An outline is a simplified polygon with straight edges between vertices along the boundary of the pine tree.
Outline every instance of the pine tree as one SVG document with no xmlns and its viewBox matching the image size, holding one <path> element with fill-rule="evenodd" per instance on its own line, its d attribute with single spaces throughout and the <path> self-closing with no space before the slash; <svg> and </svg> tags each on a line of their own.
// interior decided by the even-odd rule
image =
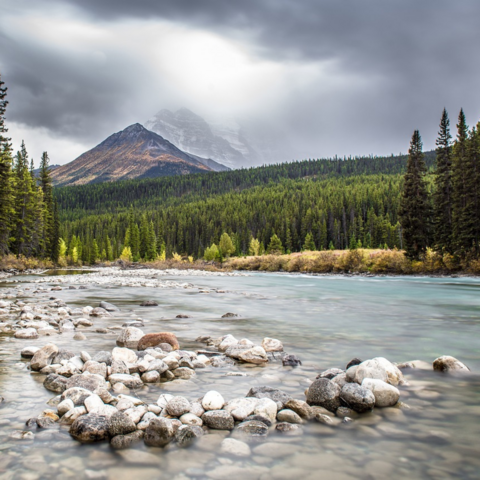
<svg viewBox="0 0 480 480">
<path fill-rule="evenodd" d="M 429 243 L 431 215 L 427 188 L 425 180 L 426 167 L 422 150 L 422 143 L 419 131 L 417 129 L 413 134 L 410 145 L 406 173 L 404 177 L 404 184 L 400 204 L 399 214 L 403 232 L 404 247 L 407 256 L 413 259 L 417 259 L 424 254 Z"/>
<path fill-rule="evenodd" d="M 145 259 L 148 261 L 152 261 L 156 259 L 157 253 L 156 251 L 157 243 L 153 221 L 151 221 L 148 230 L 147 244 L 146 248 Z"/>
<path fill-rule="evenodd" d="M 452 228 L 452 159 L 451 136 L 449 127 L 450 123 L 446 109 L 444 109 L 442 115 L 438 137 L 436 141 L 436 157 L 437 165 L 435 175 L 435 191 L 433 196 L 434 208 L 434 221 L 435 243 L 437 250 L 453 253 Z"/>
<path fill-rule="evenodd" d="M 9 240 L 12 227 L 12 218 L 14 214 L 14 182 L 12 170 L 12 156 L 10 140 L 5 134 L 8 131 L 5 125 L 4 118 L 5 113 L 8 102 L 6 99 L 7 90 L 0 76 L 0 255 L 5 255 L 9 249 Z"/>
<path fill-rule="evenodd" d="M 279 255 L 284 253 L 284 249 L 281 240 L 275 233 L 271 236 L 269 244 L 267 248 L 267 252 L 268 254 L 272 254 Z"/>
<path fill-rule="evenodd" d="M 228 258 L 229 256 L 235 252 L 235 247 L 230 236 L 229 237 L 228 233 L 225 232 L 221 234 L 219 245 L 218 247 L 222 257 Z"/>
<path fill-rule="evenodd" d="M 54 210 L 53 191 L 52 182 L 50 174 L 48 152 L 43 152 L 40 165 L 40 184 L 43 194 L 44 209 L 43 216 L 45 251 L 47 256 L 52 259 L 53 258 L 53 254 L 55 242 Z"/>
<path fill-rule="evenodd" d="M 60 226 L 58 211 L 58 203 L 55 199 L 53 209 L 53 220 L 52 241 L 51 260 L 56 263 L 59 259 L 59 254 Z"/>
<path fill-rule="evenodd" d="M 303 246 L 303 250 L 308 251 L 314 251 L 317 249 L 316 248 L 312 233 L 310 232 L 308 232 L 305 237 L 305 241 Z"/>
<path fill-rule="evenodd" d="M 467 211 L 468 203 L 468 187 L 467 189 L 469 171 L 468 170 L 468 128 L 463 110 L 462 108 L 458 116 L 457 132 L 457 138 L 453 148 L 452 165 L 452 181 L 453 185 L 452 204 L 452 220 L 454 244 L 456 252 L 462 255 L 472 247 L 470 234 L 468 227 L 468 215 Z"/>
<path fill-rule="evenodd" d="M 131 229 L 130 240 L 130 245 L 132 253 L 133 261 L 137 263 L 140 259 L 140 231 L 138 226 L 135 222 L 133 225 L 133 229 Z"/>
<path fill-rule="evenodd" d="M 140 237 L 139 256 L 144 259 L 148 258 L 147 257 L 147 252 L 149 241 L 149 223 L 146 214 L 143 214 L 141 219 L 140 230 Z"/>
</svg>

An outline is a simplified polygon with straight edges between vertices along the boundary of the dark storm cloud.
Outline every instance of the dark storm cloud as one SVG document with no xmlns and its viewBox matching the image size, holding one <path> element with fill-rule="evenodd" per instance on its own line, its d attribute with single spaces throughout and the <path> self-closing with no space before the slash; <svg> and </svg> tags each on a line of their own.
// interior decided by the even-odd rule
<svg viewBox="0 0 480 480">
<path fill-rule="evenodd" d="M 145 21 L 166 20 L 192 28 L 209 30 L 243 43 L 258 56 L 274 61 L 290 62 L 293 70 L 300 65 L 318 64 L 334 82 L 294 87 L 278 100 L 276 119 L 279 126 L 290 133 L 294 146 L 288 155 L 294 157 L 357 153 L 386 153 L 406 150 L 411 130 L 420 128 L 428 147 L 432 148 L 441 110 L 445 105 L 453 118 L 463 105 L 471 122 L 480 116 L 480 98 L 478 92 L 480 65 L 478 59 L 480 4 L 479 0 L 328 0 L 243 0 L 239 2 L 223 0 L 177 0 L 173 1 L 143 0 L 46 0 L 44 9 L 72 7 L 72 13 L 93 24 L 111 25 L 130 19 Z M 100 131 L 108 133 L 134 119 L 129 98 L 138 89 L 148 90 L 148 68 L 140 63 L 126 73 L 121 58 L 109 58 L 108 67 L 89 66 L 85 59 L 71 59 L 60 51 L 52 53 L 32 44 L 0 36 L 1 64 L 12 87 L 13 119 L 31 125 L 43 125 L 59 133 L 82 139 L 93 138 Z"/>
</svg>

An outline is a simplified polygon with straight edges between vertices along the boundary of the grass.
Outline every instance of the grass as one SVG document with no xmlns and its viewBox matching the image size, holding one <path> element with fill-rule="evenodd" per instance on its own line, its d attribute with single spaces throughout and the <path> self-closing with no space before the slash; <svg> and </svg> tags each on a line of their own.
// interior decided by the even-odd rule
<svg viewBox="0 0 480 480">
<path fill-rule="evenodd" d="M 11 254 L 0 257 L 0 271 L 14 270 L 23 272 L 23 271 L 35 269 L 44 269 L 53 268 L 54 264 L 49 260 L 41 260 L 31 257 L 24 257 L 22 256 L 18 257 Z"/>
</svg>

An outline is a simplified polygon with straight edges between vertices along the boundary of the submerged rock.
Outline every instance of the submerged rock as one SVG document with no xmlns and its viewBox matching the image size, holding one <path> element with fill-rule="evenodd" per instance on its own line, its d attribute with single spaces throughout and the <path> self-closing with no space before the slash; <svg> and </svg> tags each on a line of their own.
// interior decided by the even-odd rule
<svg viewBox="0 0 480 480">
<path fill-rule="evenodd" d="M 114 437 L 119 435 L 123 436 L 131 433 L 136 431 L 136 425 L 132 419 L 129 416 L 122 412 L 119 411 L 111 416 L 108 421 L 108 432 L 111 437 Z"/>
<path fill-rule="evenodd" d="M 278 409 L 282 409 L 286 403 L 292 400 L 291 396 L 284 392 L 276 388 L 271 387 L 267 386 L 262 386 L 260 387 L 252 387 L 247 394 L 246 397 L 251 397 L 260 399 L 264 398 L 268 398 L 272 400 L 276 403 Z"/>
<path fill-rule="evenodd" d="M 159 305 L 156 301 L 150 300 L 146 300 L 141 303 L 140 306 L 145 307 L 154 307 Z"/>
<path fill-rule="evenodd" d="M 148 426 L 145 431 L 144 441 L 147 446 L 162 447 L 166 445 L 172 441 L 174 437 L 174 430 L 171 420 L 161 417 L 151 420 Z"/>
<path fill-rule="evenodd" d="M 285 355 L 282 359 L 282 362 L 283 366 L 293 366 L 293 367 L 302 365 L 301 361 L 297 356 L 292 354 L 287 354 L 289 355 Z"/>
<path fill-rule="evenodd" d="M 253 420 L 249 421 L 245 421 L 241 423 L 236 426 L 233 433 L 235 436 L 256 437 L 266 437 L 268 434 L 268 427 L 265 423 L 258 421 Z"/>
<path fill-rule="evenodd" d="M 464 364 L 454 357 L 450 356 L 442 356 L 434 360 L 433 364 L 433 368 L 435 371 L 446 372 L 462 372 L 466 373 L 471 370 Z"/>
<path fill-rule="evenodd" d="M 204 432 L 200 426 L 190 425 L 182 425 L 175 434 L 175 440 L 178 446 L 182 448 L 188 447 L 192 444 L 198 439 L 203 436 Z"/>
<path fill-rule="evenodd" d="M 102 308 L 108 312 L 115 312 L 119 311 L 119 308 L 114 305 L 110 303 L 105 301 L 101 301 L 99 305 L 100 308 Z"/>
<path fill-rule="evenodd" d="M 111 447 L 117 450 L 130 448 L 133 445 L 139 441 L 144 438 L 144 433 L 142 430 L 138 430 L 131 433 L 123 435 L 118 435 L 113 437 L 110 442 Z"/>
</svg>

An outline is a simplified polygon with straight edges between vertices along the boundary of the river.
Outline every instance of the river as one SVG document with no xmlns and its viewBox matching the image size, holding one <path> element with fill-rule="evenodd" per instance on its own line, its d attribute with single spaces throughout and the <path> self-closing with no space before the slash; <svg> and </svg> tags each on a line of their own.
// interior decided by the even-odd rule
<svg viewBox="0 0 480 480">
<path fill-rule="evenodd" d="M 240 458 L 220 453 L 219 446 L 226 433 L 220 432 L 205 436 L 187 450 L 170 445 L 164 449 L 146 447 L 142 442 L 133 450 L 114 452 L 107 442 L 82 446 L 69 437 L 68 428 L 46 430 L 37 434 L 32 444 L 9 439 L 12 430 L 25 429 L 25 420 L 42 412 L 53 395 L 42 386 L 44 376 L 26 369 L 28 361 L 20 359 L 20 351 L 25 345 L 41 346 L 52 341 L 62 348 L 93 353 L 100 350 L 111 350 L 115 345 L 116 334 L 101 334 L 92 329 L 82 330 L 88 339 L 76 342 L 71 334 L 22 341 L 9 335 L 0 334 L 0 395 L 6 399 L 0 406 L 0 479 L 94 478 L 114 480 L 167 478 L 176 480 L 212 478 L 308 479 L 463 478 L 480 478 L 480 460 L 478 444 L 480 431 L 480 278 L 464 278 L 320 276 L 256 273 L 241 276 L 163 276 L 168 280 L 193 284 L 190 288 L 155 288 L 89 284 L 86 290 L 63 290 L 36 295 L 43 300 L 52 296 L 64 300 L 70 307 L 97 306 L 102 299 L 113 303 L 121 309 L 114 317 L 95 319 L 95 328 L 122 324 L 127 320 L 142 318 L 145 323 L 144 332 L 170 331 L 176 334 L 183 349 L 200 349 L 205 347 L 194 340 L 201 335 L 217 337 L 231 333 L 237 338 L 248 338 L 258 343 L 266 336 L 281 339 L 287 352 L 301 357 L 304 365 L 294 368 L 271 362 L 264 367 L 241 365 L 225 368 L 209 367 L 199 370 L 191 381 L 179 380 L 146 387 L 137 394 L 146 402 L 155 402 L 161 393 L 174 393 L 194 400 L 210 390 L 217 390 L 228 400 L 245 395 L 252 386 L 267 385 L 280 388 L 298 399 L 305 400 L 304 391 L 319 372 L 332 367 L 343 368 L 354 356 L 364 360 L 382 355 L 394 363 L 420 359 L 430 364 L 440 355 L 453 355 L 471 368 L 472 375 L 456 376 L 420 369 L 403 369 L 408 385 L 400 387 L 404 408 L 379 409 L 333 428 L 314 422 L 303 425 L 303 436 L 287 436 L 273 433 L 262 443 L 251 444 L 251 456 Z M 26 302 L 31 300 L 38 276 L 24 276 L 0 283 L 0 292 L 20 292 Z M 153 308 L 139 307 L 142 300 L 156 300 L 160 306 Z M 225 376 L 226 371 L 242 371 L 248 376 Z M 226 312 L 236 313 L 238 317 L 221 319 Z M 180 313 L 190 318 L 175 318 Z"/>
</svg>

